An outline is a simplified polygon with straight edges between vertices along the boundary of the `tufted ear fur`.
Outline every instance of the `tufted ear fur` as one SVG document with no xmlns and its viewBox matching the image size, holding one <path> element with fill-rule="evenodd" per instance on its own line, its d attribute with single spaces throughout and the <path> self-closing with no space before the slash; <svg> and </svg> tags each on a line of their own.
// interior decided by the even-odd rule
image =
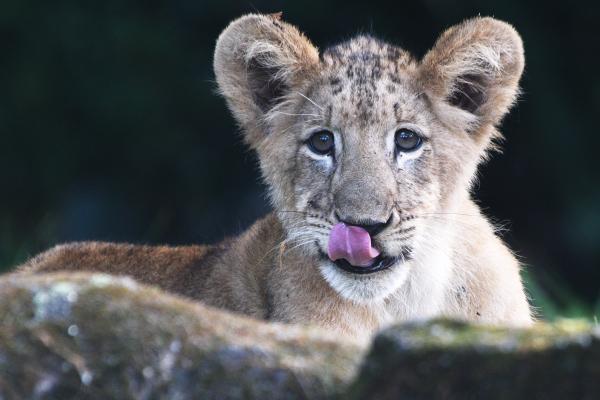
<svg viewBox="0 0 600 400">
<path fill-rule="evenodd" d="M 524 69 L 524 56 L 522 40 L 519 35 L 510 24 L 488 17 L 477 17 L 450 28 L 442 34 L 434 46 L 423 58 L 420 69 L 420 80 L 426 92 L 462 114 L 462 121 L 468 121 L 467 131 L 487 125 L 496 125 L 510 108 L 519 93 L 518 83 Z"/>
<path fill-rule="evenodd" d="M 319 62 L 318 50 L 310 43 L 308 39 L 293 26 L 280 20 L 281 14 L 263 15 L 250 14 L 233 21 L 222 33 L 217 41 L 214 58 L 214 69 L 219 88 L 238 122 L 244 130 L 246 142 L 255 147 L 265 135 L 269 133 L 268 115 L 293 88 L 300 88 L 317 69 Z"/>
</svg>

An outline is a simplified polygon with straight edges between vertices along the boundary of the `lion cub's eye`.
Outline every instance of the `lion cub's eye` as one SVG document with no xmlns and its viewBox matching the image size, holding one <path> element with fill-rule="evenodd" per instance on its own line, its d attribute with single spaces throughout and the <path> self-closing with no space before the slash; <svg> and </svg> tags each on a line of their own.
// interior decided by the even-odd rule
<svg viewBox="0 0 600 400">
<path fill-rule="evenodd" d="M 317 154 L 321 155 L 325 155 L 331 153 L 334 147 L 334 134 L 328 131 L 324 130 L 315 133 L 308 139 L 307 143 L 310 150 Z"/>
<path fill-rule="evenodd" d="M 408 152 L 413 151 L 419 148 L 422 144 L 422 140 L 420 136 L 416 132 L 406 129 L 399 129 L 395 134 L 395 143 L 399 151 Z"/>
</svg>

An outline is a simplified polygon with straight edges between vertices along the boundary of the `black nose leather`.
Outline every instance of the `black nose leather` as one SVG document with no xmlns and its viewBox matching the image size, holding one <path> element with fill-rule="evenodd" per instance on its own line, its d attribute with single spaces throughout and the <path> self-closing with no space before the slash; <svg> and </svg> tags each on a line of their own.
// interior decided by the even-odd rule
<svg viewBox="0 0 600 400">
<path fill-rule="evenodd" d="M 386 227 L 390 224 L 392 220 L 391 214 L 386 222 L 381 222 L 370 220 L 356 220 L 345 218 L 347 219 L 338 218 L 339 221 L 347 225 L 355 226 L 360 227 L 366 230 L 372 238 L 379 233 Z"/>
</svg>

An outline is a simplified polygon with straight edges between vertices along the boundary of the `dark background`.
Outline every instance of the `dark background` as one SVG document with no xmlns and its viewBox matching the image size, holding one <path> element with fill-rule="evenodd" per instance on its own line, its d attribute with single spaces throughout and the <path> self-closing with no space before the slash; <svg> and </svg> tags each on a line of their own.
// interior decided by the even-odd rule
<svg viewBox="0 0 600 400">
<path fill-rule="evenodd" d="M 52 2 L 8 0 L 0 4 L 0 268 L 5 270 L 55 243 L 77 240 L 103 240 L 174 244 L 216 241 L 226 235 L 238 233 L 269 209 L 261 186 L 254 156 L 244 148 L 223 100 L 216 96 L 212 70 L 212 53 L 216 38 L 229 21 L 245 13 L 283 11 L 286 20 L 299 26 L 321 48 L 361 32 L 370 32 L 422 56 L 442 30 L 472 15 L 490 15 L 511 22 L 524 37 L 527 62 L 521 101 L 502 125 L 507 139 L 503 152 L 483 167 L 475 193 L 486 212 L 511 230 L 504 237 L 528 266 L 526 275 L 531 296 L 547 317 L 582 315 L 590 317 L 600 312 L 600 172 L 598 166 L 600 94 L 600 65 L 599 2 L 528 2 L 512 0 L 448 2 L 435 0 L 413 1 L 194 1 L 190 0 L 144 1 L 105 0 L 91 4 L 77 0 Z"/>
</svg>

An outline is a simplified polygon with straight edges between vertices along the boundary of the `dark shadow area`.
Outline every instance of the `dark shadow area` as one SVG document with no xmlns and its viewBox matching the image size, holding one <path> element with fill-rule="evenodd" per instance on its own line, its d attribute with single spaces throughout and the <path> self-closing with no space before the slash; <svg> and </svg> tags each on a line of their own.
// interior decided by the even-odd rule
<svg viewBox="0 0 600 400">
<path fill-rule="evenodd" d="M 92 3 L 77 1 L 42 2 L 9 0 L 0 4 L 0 89 L 0 267 L 5 269 L 56 243 L 77 240 L 102 240 L 169 244 L 212 242 L 241 231 L 269 209 L 254 155 L 245 149 L 223 100 L 217 96 L 212 71 L 212 52 L 218 34 L 233 18 L 252 11 L 270 12 L 283 11 L 286 20 L 299 26 L 320 49 L 360 32 L 369 32 L 422 56 L 443 29 L 475 14 L 490 15 L 512 23 L 524 38 L 527 62 L 521 101 L 503 123 L 504 151 L 482 167 L 475 194 L 488 214 L 510 230 L 504 237 L 529 267 L 532 294 L 548 315 L 558 313 L 591 315 L 598 306 L 600 274 L 600 172 L 596 150 L 600 143 L 596 119 L 600 108 L 600 32 L 595 25 L 600 13 L 599 3 L 529 2 L 510 0 L 448 2 L 429 0 L 416 2 L 300 1 L 124 1 L 108 0 Z"/>
</svg>

